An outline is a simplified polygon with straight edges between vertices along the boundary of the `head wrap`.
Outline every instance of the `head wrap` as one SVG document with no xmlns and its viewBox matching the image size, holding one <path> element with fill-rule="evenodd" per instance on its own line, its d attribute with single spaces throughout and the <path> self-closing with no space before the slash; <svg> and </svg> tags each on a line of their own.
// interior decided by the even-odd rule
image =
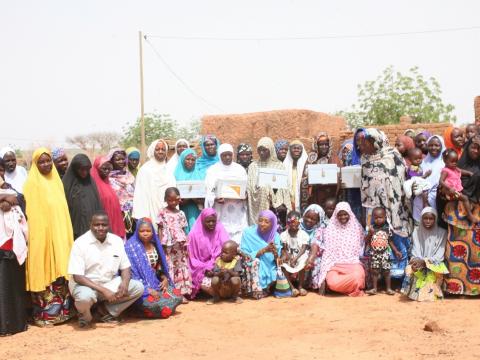
<svg viewBox="0 0 480 360">
<path fill-rule="evenodd" d="M 305 231 L 312 237 L 315 233 L 317 229 L 326 227 L 328 222 L 327 221 L 326 215 L 324 209 L 319 205 L 315 204 L 311 204 L 304 210 L 300 225 L 301 229 Z M 311 228 L 307 228 L 303 220 L 303 216 L 309 211 L 313 211 L 315 213 L 319 216 L 319 222 L 316 224 Z"/>
<path fill-rule="evenodd" d="M 220 155 L 225 152 L 231 152 L 233 154 L 234 151 L 232 145 L 225 143 L 223 144 L 221 144 L 218 149 L 218 154 Z"/>
<path fill-rule="evenodd" d="M 413 244 L 412 251 L 412 257 L 429 261 L 436 265 L 437 265 L 444 260 L 445 248 L 447 236 L 447 232 L 438 226 L 437 221 L 437 212 L 434 208 L 426 207 L 421 213 L 422 217 L 424 214 L 431 213 L 436 217 L 432 229 L 426 229 L 423 225 L 423 221 L 421 221 L 418 227 L 414 231 L 412 235 L 412 240 Z"/>
<path fill-rule="evenodd" d="M 415 148 L 415 144 L 412 138 L 408 136 L 404 135 L 401 135 L 396 138 L 404 145 L 405 149 L 405 151 L 407 151 L 413 148 Z"/>
<path fill-rule="evenodd" d="M 63 156 L 66 156 L 66 152 L 65 152 L 64 148 L 60 147 L 56 147 L 52 149 L 52 158 L 54 161 Z"/>
<path fill-rule="evenodd" d="M 202 180 L 203 178 L 197 169 L 196 164 L 194 166 L 191 170 L 188 170 L 185 165 L 185 160 L 187 156 L 192 155 L 197 160 L 197 154 L 192 148 L 188 148 L 182 152 L 179 158 L 174 174 L 176 181 L 198 180 Z"/>
<path fill-rule="evenodd" d="M 204 135 L 200 141 L 200 145 L 202 152 L 201 158 L 198 158 L 197 163 L 198 170 L 204 179 L 208 168 L 219 161 L 218 149 L 220 145 L 220 141 L 213 135 Z M 205 146 L 205 142 L 208 140 L 213 141 L 216 145 L 217 150 L 215 155 L 209 155 L 206 151 Z"/>
<path fill-rule="evenodd" d="M 151 143 L 147 150 L 147 156 L 149 160 L 153 160 L 159 163 L 166 163 L 167 159 L 168 156 L 166 156 L 164 161 L 163 162 L 159 162 L 155 157 L 155 149 L 158 143 L 161 142 L 163 143 L 165 148 L 166 154 L 168 154 L 168 151 L 169 147 L 166 141 L 162 139 L 157 139 Z"/>
<path fill-rule="evenodd" d="M 453 130 L 458 129 L 460 129 L 456 127 L 451 126 L 446 129 L 445 129 L 443 137 L 445 145 L 446 148 L 454 150 L 457 154 L 459 158 L 462 154 L 463 149 L 462 147 L 458 147 L 453 143 L 452 134 Z"/>
<path fill-rule="evenodd" d="M 139 149 L 135 147 L 130 147 L 126 149 L 126 153 L 128 158 L 136 159 L 140 159 L 141 154 Z"/>
<path fill-rule="evenodd" d="M 277 157 L 275 156 L 276 152 L 275 146 L 273 141 L 271 138 L 267 137 L 264 137 L 260 138 L 257 144 L 257 149 L 261 147 L 263 147 L 269 150 L 270 154 L 269 158 L 264 162 L 260 159 L 259 162 L 261 164 L 272 162 L 277 162 L 279 161 Z"/>
<path fill-rule="evenodd" d="M 275 149 L 275 150 L 278 156 L 278 154 L 279 150 L 286 145 L 289 145 L 289 142 L 287 140 L 283 139 L 280 139 L 276 141 L 274 145 Z"/>
<path fill-rule="evenodd" d="M 265 233 L 261 232 L 259 227 L 257 227 L 257 232 L 260 237 L 266 242 L 269 243 L 274 241 L 275 236 L 277 233 L 277 217 L 272 211 L 268 210 L 263 210 L 265 211 L 261 211 L 258 218 L 266 218 L 270 221 L 271 225 L 271 226 L 270 230 Z"/>
<path fill-rule="evenodd" d="M 240 143 L 237 147 L 237 155 L 242 153 L 244 152 L 248 152 L 248 151 L 252 152 L 252 146 L 248 144 L 244 143 Z"/>
<path fill-rule="evenodd" d="M 2 158 L 8 153 L 13 153 L 14 155 L 16 154 L 14 149 L 10 147 L 7 146 L 7 147 L 2 148 L 0 151 L 0 157 L 2 157 Z"/>
</svg>

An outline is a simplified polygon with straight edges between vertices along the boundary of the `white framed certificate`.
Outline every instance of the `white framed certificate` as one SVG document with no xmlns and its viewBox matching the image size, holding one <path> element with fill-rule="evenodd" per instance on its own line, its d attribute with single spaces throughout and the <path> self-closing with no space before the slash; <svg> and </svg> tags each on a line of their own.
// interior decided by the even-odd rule
<svg viewBox="0 0 480 360">
<path fill-rule="evenodd" d="M 337 178 L 339 170 L 338 166 L 335 164 L 313 164 L 308 166 L 308 183 L 312 185 L 323 184 L 337 184 L 338 181 Z"/>
<path fill-rule="evenodd" d="M 177 181 L 177 187 L 180 193 L 180 197 L 185 199 L 200 198 L 206 198 L 206 186 L 204 180 L 194 180 L 192 181 Z"/>
<path fill-rule="evenodd" d="M 218 179 L 216 185 L 216 189 L 215 193 L 216 198 L 237 199 L 246 199 L 246 193 L 247 181 L 238 180 L 234 180 Z"/>
<path fill-rule="evenodd" d="M 361 186 L 361 166 L 347 166 L 341 168 L 342 183 L 342 187 L 345 188 L 360 188 Z"/>
<path fill-rule="evenodd" d="M 277 169 L 269 168 L 260 168 L 258 171 L 258 175 L 257 186 L 261 187 L 265 187 L 269 186 L 274 189 L 289 189 L 288 180 L 288 174 L 286 170 Z"/>
</svg>

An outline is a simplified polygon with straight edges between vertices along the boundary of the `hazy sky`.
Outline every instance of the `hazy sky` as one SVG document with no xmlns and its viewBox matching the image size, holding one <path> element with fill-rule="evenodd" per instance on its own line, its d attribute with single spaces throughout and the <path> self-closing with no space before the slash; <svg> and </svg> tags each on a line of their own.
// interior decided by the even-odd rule
<svg viewBox="0 0 480 360">
<path fill-rule="evenodd" d="M 185 122 L 205 114 L 250 112 L 277 109 L 302 108 L 331 113 L 349 107 L 356 99 L 357 84 L 373 79 L 389 64 L 402 71 L 417 65 L 426 77 L 435 76 L 442 86 L 444 100 L 456 106 L 455 113 L 461 122 L 473 121 L 473 97 L 480 94 L 480 30 L 396 36 L 289 41 L 193 41 L 160 39 L 152 36 L 246 37 L 253 38 L 278 37 L 306 37 L 401 32 L 479 26 L 480 1 L 373 1 L 284 1 L 280 0 L 208 1 L 121 1 L 117 0 L 73 1 L 3 1 L 0 7 L 0 39 L 2 46 L 0 73 L 0 145 L 9 144 L 24 146 L 50 141 L 62 143 L 66 136 L 97 130 L 119 130 L 139 115 L 138 29 L 144 31 L 153 45 L 178 76 L 206 102 L 193 95 L 172 74 L 158 58 L 148 43 L 144 45 L 145 68 L 145 111 L 157 110 Z"/>
</svg>

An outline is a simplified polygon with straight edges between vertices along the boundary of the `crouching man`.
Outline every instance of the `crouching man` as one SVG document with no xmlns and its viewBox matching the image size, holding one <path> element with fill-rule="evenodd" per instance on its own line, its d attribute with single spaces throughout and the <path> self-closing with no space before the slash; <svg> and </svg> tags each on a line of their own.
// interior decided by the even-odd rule
<svg viewBox="0 0 480 360">
<path fill-rule="evenodd" d="M 98 212 L 93 215 L 90 226 L 90 230 L 75 240 L 72 248 L 69 261 L 68 272 L 71 276 L 69 287 L 75 302 L 75 306 L 79 313 L 79 324 L 80 328 L 90 327 L 92 319 L 92 306 L 95 306 L 100 321 L 112 324 L 119 323 L 118 316 L 139 298 L 143 293 L 143 286 L 141 282 L 134 280 L 130 280 L 131 275 L 130 271 L 131 265 L 125 252 L 123 239 L 109 232 L 109 220 L 107 214 L 103 212 Z"/>
</svg>

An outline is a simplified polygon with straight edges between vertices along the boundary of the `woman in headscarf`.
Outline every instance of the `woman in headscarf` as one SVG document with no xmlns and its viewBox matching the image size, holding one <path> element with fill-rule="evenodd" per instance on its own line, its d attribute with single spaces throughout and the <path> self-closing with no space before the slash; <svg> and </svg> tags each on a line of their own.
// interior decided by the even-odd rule
<svg viewBox="0 0 480 360">
<path fill-rule="evenodd" d="M 258 181 L 258 172 L 260 168 L 264 168 L 285 170 L 284 166 L 275 156 L 275 150 L 273 140 L 267 137 L 262 137 L 257 144 L 257 151 L 259 155 L 259 160 L 251 163 L 249 167 L 248 176 L 247 193 L 249 217 L 249 224 L 252 225 L 256 223 L 259 213 L 264 210 L 274 209 L 274 211 L 287 213 L 291 208 L 291 198 L 289 189 L 273 189 L 269 186 L 264 186 L 260 187 L 257 185 Z"/>
<path fill-rule="evenodd" d="M 109 178 L 111 172 L 114 167 L 107 156 L 103 157 L 99 156 L 95 160 L 90 173 L 97 187 L 101 204 L 108 216 L 111 232 L 120 237 L 124 240 L 126 236 L 126 232 L 119 200 L 115 192 L 110 183 Z"/>
<path fill-rule="evenodd" d="M 211 279 L 205 276 L 205 271 L 213 270 L 215 261 L 220 254 L 223 243 L 229 240 L 229 235 L 221 223 L 217 219 L 217 215 L 214 209 L 207 208 L 202 211 L 195 224 L 191 230 L 188 236 L 189 241 L 188 245 L 189 261 L 190 270 L 192 275 L 192 283 L 193 287 L 192 291 L 191 298 L 194 299 L 200 290 L 208 292 L 211 287 Z"/>
<path fill-rule="evenodd" d="M 203 180 L 203 176 L 199 172 L 196 165 L 197 155 L 193 149 L 188 148 L 181 153 L 174 174 L 176 181 L 194 181 Z M 188 224 L 187 228 L 185 228 L 185 233 L 188 234 L 195 223 L 200 213 L 199 205 L 203 203 L 204 199 L 182 199 L 180 208 L 185 214 Z"/>
<path fill-rule="evenodd" d="M 289 147 L 289 143 L 288 141 L 284 139 L 279 139 L 281 140 L 277 140 L 274 145 L 275 147 L 276 156 L 279 161 L 282 162 L 285 160 Z"/>
<path fill-rule="evenodd" d="M 26 213 L 29 229 L 28 254 L 26 265 L 26 289 L 31 292 L 34 311 L 33 317 L 36 324 L 40 326 L 46 326 L 60 323 L 69 319 L 72 315 L 70 311 L 73 304 L 65 278 L 68 274 L 67 269 L 70 252 L 73 241 L 73 231 L 64 190 L 62 182 L 53 164 L 50 151 L 45 148 L 39 148 L 33 154 L 31 167 L 24 188 L 24 194 L 27 204 Z"/>
<path fill-rule="evenodd" d="M 190 143 L 185 139 L 180 139 L 176 141 L 174 148 L 174 153 L 170 159 L 168 161 L 167 165 L 167 169 L 170 173 L 174 173 L 176 169 L 179 162 L 180 156 L 185 149 L 190 149 Z"/>
<path fill-rule="evenodd" d="M 281 242 L 280 237 L 277 231 L 277 217 L 271 210 L 266 210 L 259 213 L 257 225 L 253 225 L 244 230 L 240 244 L 240 248 L 241 252 L 247 255 L 252 259 L 259 258 L 259 286 L 267 293 L 271 289 L 277 278 L 277 259 L 281 251 Z"/>
<path fill-rule="evenodd" d="M 348 139 L 344 141 L 340 147 L 339 154 L 338 152 L 339 165 L 343 167 L 344 166 L 350 166 L 351 162 L 351 156 L 353 149 L 353 139 Z"/>
<path fill-rule="evenodd" d="M 449 126 L 444 132 L 443 138 L 445 142 L 445 147 L 448 149 L 453 149 L 457 154 L 459 159 L 461 157 L 465 143 L 464 131 L 457 127 Z"/>
<path fill-rule="evenodd" d="M 154 228 L 151 220 L 147 218 L 143 218 L 138 221 L 136 230 L 133 236 L 129 238 L 125 245 L 125 249 L 131 265 L 131 277 L 135 280 L 141 281 L 144 286 L 144 292 L 141 298 L 136 301 L 134 305 L 139 315 L 149 318 L 167 318 L 174 313 L 178 305 L 182 304 L 182 297 L 179 290 L 175 289 L 171 278 L 169 274 L 169 269 L 164 252 Z"/>
<path fill-rule="evenodd" d="M 291 187 L 291 198 L 292 202 L 295 206 L 295 210 L 301 212 L 307 207 L 309 195 L 308 190 L 308 181 L 306 167 L 308 157 L 303 144 L 300 140 L 293 140 L 290 144 L 286 157 L 283 163 L 289 174 L 289 180 Z"/>
<path fill-rule="evenodd" d="M 445 256 L 448 268 L 450 272 L 444 281 L 444 290 L 449 294 L 476 296 L 480 295 L 480 243 L 478 240 L 480 237 L 480 231 L 477 224 L 473 224 L 467 219 L 465 210 L 461 202 L 450 201 L 446 204 L 443 216 L 448 225 L 448 236 Z M 458 167 L 472 172 L 474 176 L 468 177 L 462 177 L 463 193 L 472 200 L 473 206 L 472 211 L 477 217 L 480 213 L 480 206 L 478 203 L 480 199 L 480 136 L 476 136 L 467 143 L 461 158 L 458 163 Z"/>
<path fill-rule="evenodd" d="M 430 207 L 425 207 L 421 214 L 421 221 L 420 226 L 416 227 L 412 235 L 412 257 L 407 268 L 402 288 L 402 293 L 413 300 L 420 301 L 433 301 L 439 298 L 443 298 L 443 294 L 441 288 L 443 280 L 443 274 L 449 273 L 444 263 L 445 248 L 447 236 L 447 232 L 437 225 L 437 213 L 435 209 Z"/>
<path fill-rule="evenodd" d="M 204 135 L 200 141 L 200 145 L 202 153 L 201 157 L 197 159 L 197 164 L 196 162 L 197 169 L 203 178 L 205 178 L 208 168 L 219 161 L 219 158 L 217 150 L 220 145 L 220 141 L 213 135 Z"/>
<path fill-rule="evenodd" d="M 0 174 L 0 287 L 0 336 L 10 335 L 27 330 L 27 322 L 25 298 L 25 268 L 24 264 L 27 256 L 27 242 L 28 232 L 26 219 L 22 210 L 18 204 L 9 202 L 9 198 L 16 199 L 17 193 L 8 187 L 3 178 L 3 170 Z M 0 167 L 4 167 L 3 161 L 0 157 Z"/>
<path fill-rule="evenodd" d="M 406 135 L 401 135 L 397 137 L 395 144 L 395 146 L 398 151 L 407 162 L 407 155 L 409 150 L 415 147 L 415 144 L 412 138 Z"/>
<path fill-rule="evenodd" d="M 251 145 L 244 143 L 242 143 L 237 146 L 237 158 L 236 160 L 238 164 L 240 164 L 248 173 L 248 168 L 250 164 L 252 161 L 252 149 Z"/>
<path fill-rule="evenodd" d="M 405 164 L 398 151 L 388 145 L 388 140 L 383 132 L 373 128 L 359 129 L 355 132 L 354 149 L 358 149 L 361 156 L 362 173 L 361 188 L 362 205 L 365 211 L 366 224 L 370 224 L 372 219 L 372 212 L 375 207 L 382 207 L 386 210 L 388 223 L 393 233 L 393 242 L 402 255 L 400 260 L 392 255 L 391 278 L 402 278 L 408 261 L 409 237 L 411 233 L 411 227 L 409 209 L 405 201 L 403 186 L 406 174 Z"/>
<path fill-rule="evenodd" d="M 415 137 L 415 130 L 411 129 L 408 129 L 404 131 L 403 135 L 410 137 L 413 141 Z"/>
<path fill-rule="evenodd" d="M 90 229 L 90 224 L 93 214 L 100 210 L 103 210 L 95 182 L 90 175 L 90 170 L 92 166 L 91 162 L 87 155 L 83 154 L 76 154 L 73 158 L 62 180 L 64 188 L 73 229 L 74 239 L 78 238 Z"/>
<path fill-rule="evenodd" d="M 247 213 L 247 203 L 246 199 L 229 199 L 216 197 L 216 188 L 219 180 L 225 180 L 242 181 L 247 182 L 247 174 L 244 168 L 233 161 L 233 147 L 229 144 L 221 144 L 218 150 L 220 157 L 220 161 L 209 168 L 205 180 L 207 191 L 207 196 L 205 200 L 205 208 L 214 208 L 218 215 L 218 219 L 223 225 L 229 234 L 231 240 L 239 244 L 242 232 L 248 226 Z"/>
<path fill-rule="evenodd" d="M 324 243 L 322 249 L 323 251 L 319 274 L 316 278 L 316 287 L 319 288 L 319 293 L 323 294 L 326 287 L 333 291 L 351 296 L 362 296 L 365 283 L 365 272 L 360 260 L 364 246 L 364 230 L 354 215 L 348 203 L 340 201 L 337 205 L 329 225 L 324 230 Z"/>
<path fill-rule="evenodd" d="M 134 219 L 139 219 L 145 217 L 156 219 L 161 209 L 165 207 L 164 195 L 167 188 L 175 186 L 175 179 L 172 173 L 168 173 L 166 165 L 168 145 L 164 140 L 160 139 L 154 141 L 148 148 L 147 153 L 148 161 L 139 169 L 136 180 L 133 204 L 133 211 L 132 215 Z"/>
<path fill-rule="evenodd" d="M 139 149 L 135 147 L 130 147 L 126 149 L 127 160 L 128 162 L 128 171 L 135 177 L 136 177 L 138 172 L 138 168 L 140 161 L 141 154 Z"/>
<path fill-rule="evenodd" d="M 338 164 L 338 160 L 336 156 L 333 152 L 333 145 L 331 140 L 326 132 L 321 132 L 313 139 L 312 148 L 313 152 L 309 153 L 308 160 L 310 164 Z M 334 197 L 337 198 L 340 191 L 340 178 L 339 176 L 337 184 L 319 185 L 310 185 L 310 196 L 309 203 L 324 205 L 325 200 L 330 197 Z"/>
<path fill-rule="evenodd" d="M 427 144 L 427 140 L 433 135 L 429 132 L 424 130 L 420 132 L 416 135 L 414 139 L 415 145 L 416 147 L 421 149 L 424 156 L 426 156 L 428 152 Z"/>
<path fill-rule="evenodd" d="M 68 158 L 64 149 L 59 147 L 52 149 L 52 158 L 55 166 L 60 177 L 61 179 L 64 176 L 67 170 L 69 163 Z"/>
<path fill-rule="evenodd" d="M 4 162 L 6 171 L 4 177 L 5 182 L 9 184 L 13 189 L 20 193 L 23 193 L 23 186 L 26 181 L 27 177 L 27 172 L 25 168 L 17 164 L 15 150 L 9 147 L 5 147 L 0 150 L 0 157 L 2 157 Z"/>
<path fill-rule="evenodd" d="M 113 169 L 109 175 L 109 181 L 119 200 L 127 235 L 127 238 L 133 234 L 135 227 L 135 223 L 132 214 L 134 193 L 135 191 L 135 178 L 127 168 L 128 161 L 126 152 L 124 150 L 116 148 L 111 150 L 107 156 L 107 158 L 112 163 Z"/>
</svg>

